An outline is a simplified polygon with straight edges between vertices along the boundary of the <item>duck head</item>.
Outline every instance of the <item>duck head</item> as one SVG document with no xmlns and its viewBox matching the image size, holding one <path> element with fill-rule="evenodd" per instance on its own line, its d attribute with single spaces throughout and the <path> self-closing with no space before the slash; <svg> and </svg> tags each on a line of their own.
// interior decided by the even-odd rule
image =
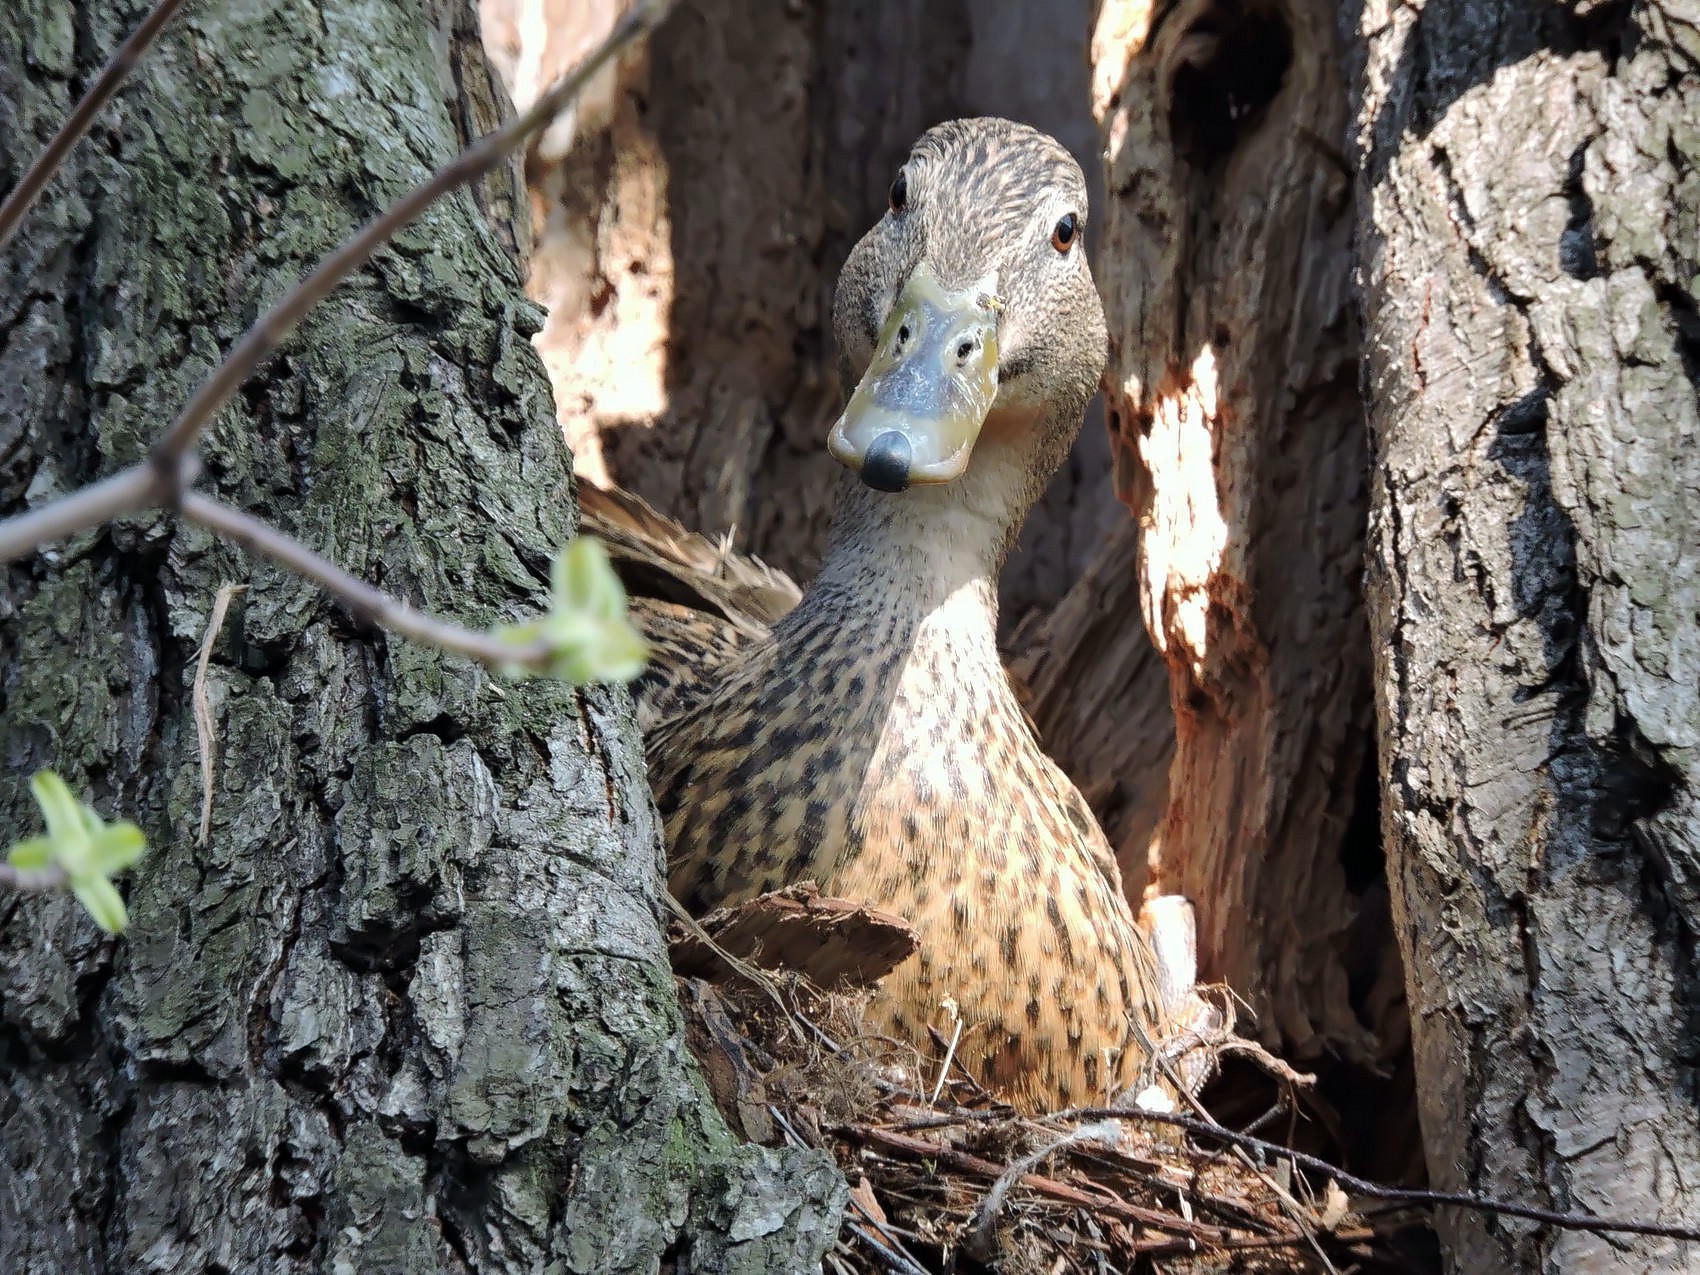
<svg viewBox="0 0 1700 1275">
<path fill-rule="evenodd" d="M 913 487 L 951 483 L 967 472 L 983 437 L 995 433 L 1007 445 L 1003 453 L 1032 472 L 1035 495 L 1066 453 L 1105 367 L 1106 331 L 1103 309 L 1086 259 L 1087 187 L 1079 165 L 1057 141 L 1029 126 L 983 117 L 940 124 L 921 135 L 891 184 L 888 211 L 855 246 L 842 272 L 834 303 L 834 327 L 844 371 L 856 387 L 828 437 L 828 451 L 876 492 L 897 493 Z"/>
</svg>

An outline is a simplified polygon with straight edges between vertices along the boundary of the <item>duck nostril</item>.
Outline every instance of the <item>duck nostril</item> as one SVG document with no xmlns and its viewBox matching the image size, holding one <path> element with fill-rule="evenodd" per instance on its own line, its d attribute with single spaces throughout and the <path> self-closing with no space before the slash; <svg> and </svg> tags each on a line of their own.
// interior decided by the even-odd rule
<svg viewBox="0 0 1700 1275">
<path fill-rule="evenodd" d="M 965 361 L 970 357 L 974 350 L 974 343 L 970 340 L 963 340 L 958 346 L 956 352 L 959 361 Z"/>
<path fill-rule="evenodd" d="M 900 347 L 908 342 L 911 334 L 909 326 L 905 324 L 900 326 L 897 335 L 897 342 Z"/>
</svg>

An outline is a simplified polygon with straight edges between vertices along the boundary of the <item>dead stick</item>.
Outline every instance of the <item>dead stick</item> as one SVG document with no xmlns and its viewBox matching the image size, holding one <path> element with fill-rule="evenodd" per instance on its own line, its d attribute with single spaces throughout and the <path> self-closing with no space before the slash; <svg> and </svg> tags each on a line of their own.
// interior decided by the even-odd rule
<svg viewBox="0 0 1700 1275">
<path fill-rule="evenodd" d="M 160 0 L 116 52 L 17 185 L 0 204 L 0 249 L 5 246 L 33 203 L 102 110 L 182 4 L 184 0 Z"/>
<path fill-rule="evenodd" d="M 22 558 L 44 545 L 164 503 L 170 489 L 152 465 L 143 462 L 23 514 L 0 522 L 0 565 Z"/>
<path fill-rule="evenodd" d="M 638 36 L 654 28 L 671 9 L 672 0 L 641 0 L 623 16 L 603 43 L 519 117 L 477 141 L 328 256 L 266 315 L 256 322 L 184 406 L 147 461 L 0 523 L 0 564 L 17 560 L 43 545 L 156 506 L 172 506 L 193 483 L 195 466 L 192 450 L 202 430 L 233 393 L 315 305 L 434 200 L 481 177 L 568 106 L 595 72 Z M 523 663 L 525 659 L 504 651 L 501 659 Z"/>
<path fill-rule="evenodd" d="M 1168 1213 L 1131 1204 L 1116 1197 L 1094 1195 L 1052 1178 L 1030 1173 L 1020 1178 L 1020 1184 L 1058 1201 L 1085 1209 L 1101 1211 L 1149 1228 L 1172 1232 L 1180 1231 L 1208 1242 L 1217 1242 L 1227 1237 L 1227 1232 L 1207 1224 L 1189 1223 Z M 846 1125 L 839 1131 L 855 1140 L 911 1158 L 925 1159 L 947 1164 L 960 1171 L 995 1181 L 1005 1172 L 1003 1166 L 948 1146 L 873 1126 Z"/>
<path fill-rule="evenodd" d="M 550 656 L 549 644 L 540 640 L 520 647 L 487 633 L 466 629 L 416 609 L 369 584 L 264 521 L 235 508 L 192 491 L 181 497 L 180 515 L 324 588 L 361 620 L 444 651 L 460 654 L 493 667 L 515 665 L 534 668 L 544 667 Z"/>
<path fill-rule="evenodd" d="M 197 734 L 203 791 L 198 844 L 205 846 L 209 840 L 214 800 L 217 738 L 207 687 L 212 651 L 223 624 L 230 602 L 235 595 L 246 590 L 246 586 L 226 582 L 218 590 L 198 654 L 192 690 L 192 705 Z"/>
<path fill-rule="evenodd" d="M 1346 1190 L 1368 1198 L 1429 1206 L 1455 1207 L 1477 1212 L 1520 1218 L 1565 1229 L 1645 1235 L 1700 1243 L 1700 1228 L 1554 1211 L 1481 1195 L 1386 1186 L 1356 1177 L 1325 1160 L 1218 1125 L 1178 1114 L 1131 1109 L 1091 1107 L 1055 1113 L 1052 1119 L 1073 1120 L 1112 1118 L 1165 1124 L 1291 1162 L 1305 1169 L 1334 1178 Z"/>
</svg>

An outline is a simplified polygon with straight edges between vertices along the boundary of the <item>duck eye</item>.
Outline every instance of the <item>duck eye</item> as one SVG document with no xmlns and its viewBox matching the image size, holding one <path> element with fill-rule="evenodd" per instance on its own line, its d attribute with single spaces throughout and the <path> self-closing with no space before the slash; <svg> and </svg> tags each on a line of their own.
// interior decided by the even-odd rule
<svg viewBox="0 0 1700 1275">
<path fill-rule="evenodd" d="M 907 185 L 906 172 L 900 170 L 892 184 L 889 191 L 889 202 L 890 210 L 894 213 L 901 213 L 907 205 Z"/>
<path fill-rule="evenodd" d="M 1066 253 L 1074 242 L 1078 231 L 1078 219 L 1074 213 L 1067 213 L 1055 224 L 1051 238 L 1051 244 L 1059 253 Z"/>
</svg>

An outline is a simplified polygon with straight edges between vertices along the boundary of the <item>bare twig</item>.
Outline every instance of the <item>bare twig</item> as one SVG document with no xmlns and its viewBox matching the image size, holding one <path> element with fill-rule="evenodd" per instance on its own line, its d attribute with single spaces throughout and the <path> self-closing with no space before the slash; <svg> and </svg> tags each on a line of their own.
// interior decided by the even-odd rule
<svg viewBox="0 0 1700 1275">
<path fill-rule="evenodd" d="M 32 511 L 0 522 L 0 563 L 15 561 L 45 544 L 155 506 L 170 506 L 190 487 L 194 477 L 193 446 L 206 424 L 309 310 L 435 199 L 484 175 L 573 101 L 586 82 L 626 45 L 658 24 L 672 8 L 672 0 L 640 0 L 617 24 L 602 44 L 522 115 L 474 143 L 331 254 L 246 333 L 215 372 L 195 392 L 154 449 L 148 464 L 135 466 Z M 457 642 L 449 647 L 487 662 L 527 663 L 526 654 L 494 649 L 495 639 L 479 638 L 476 652 Z M 363 588 L 344 600 L 354 609 L 381 600 L 380 614 L 390 614 L 394 605 L 379 592 Z M 266 546 L 281 549 L 286 538 L 259 523 Z M 422 641 L 465 631 L 426 624 Z M 318 556 L 297 546 L 300 553 L 313 560 Z M 530 659 L 542 661 L 541 646 Z M 340 580 L 359 584 L 342 572 Z"/>
<path fill-rule="evenodd" d="M 1386 1186 L 1357 1177 L 1320 1158 L 1216 1124 L 1183 1115 L 1134 1109 L 1087 1107 L 1056 1113 L 1053 1119 L 1079 1120 L 1112 1118 L 1166 1124 L 1276 1158 L 1288 1160 L 1309 1171 L 1332 1177 L 1345 1189 L 1360 1196 L 1412 1205 L 1455 1207 L 1475 1212 L 1520 1218 L 1563 1229 L 1646 1235 L 1700 1243 L 1700 1227 L 1655 1223 L 1554 1211 L 1481 1195 Z"/>
<path fill-rule="evenodd" d="M 205 846 L 209 838 L 215 785 L 216 737 L 207 688 L 207 679 L 213 647 L 222 628 L 229 604 L 235 595 L 246 590 L 247 586 L 226 583 L 218 590 L 198 654 L 192 693 L 193 714 L 196 726 L 203 788 L 199 844 Z"/>
<path fill-rule="evenodd" d="M 1279 1206 L 1306 1240 L 1325 1270 L 1331 1275 L 1338 1275 L 1337 1269 L 1324 1250 L 1316 1235 L 1312 1221 L 1304 1207 L 1268 1173 L 1259 1167 L 1244 1146 L 1233 1145 L 1233 1156 L 1272 1193 Z M 1152 1056 L 1182 1099 L 1208 1125 L 1219 1128 L 1218 1123 L 1183 1078 L 1175 1061 L 1146 1038 L 1147 1047 L 1152 1049 Z M 1144 1027 L 1135 1020 L 1135 1025 L 1143 1035 Z M 1272 1062 L 1278 1061 L 1256 1046 Z M 1285 1068 L 1290 1076 L 1298 1075 L 1289 1068 Z"/>
<path fill-rule="evenodd" d="M 1015 1160 L 1000 1174 L 977 1208 L 964 1237 L 965 1251 L 980 1260 L 991 1261 L 996 1253 L 994 1230 L 996 1219 L 1011 1189 L 1043 1161 L 1056 1153 L 1087 1143 L 1114 1145 L 1119 1140 L 1120 1130 L 1113 1124 L 1102 1122 L 1092 1125 L 1083 1125 Z"/>
<path fill-rule="evenodd" d="M 4 247 L 31 206 L 98 115 L 182 5 L 183 0 L 159 0 L 128 39 L 120 46 L 42 152 L 0 205 L 0 248 Z"/>
<path fill-rule="evenodd" d="M 896 1275 L 928 1275 L 908 1251 L 900 1237 L 892 1233 L 889 1224 L 852 1191 L 848 1202 L 865 1222 L 865 1226 L 852 1220 L 848 1223 L 860 1238 L 873 1249 Z M 794 1147 L 808 1148 L 815 1145 L 803 1137 L 778 1107 L 770 1104 L 768 1110 Z"/>
<path fill-rule="evenodd" d="M 670 9 L 673 0 L 641 0 L 618 21 L 606 39 L 525 112 L 466 148 L 458 157 L 400 199 L 322 261 L 320 265 L 253 325 L 214 373 L 199 387 L 154 450 L 154 462 L 169 473 L 192 447 L 205 425 L 314 306 L 438 198 L 482 177 L 547 124 L 577 97 L 585 84 L 625 46 L 657 25 Z"/>
<path fill-rule="evenodd" d="M 55 864 L 38 870 L 22 870 L 4 862 L 0 862 L 0 886 L 23 891 L 40 891 L 60 888 L 65 885 L 68 879 L 63 868 Z"/>
<path fill-rule="evenodd" d="M 945 1005 L 951 1016 L 953 1023 L 953 1033 L 939 1071 L 938 1077 L 930 1098 L 930 1104 L 936 1104 L 947 1080 L 963 1031 L 963 1022 L 955 1002 L 947 997 Z"/>
<path fill-rule="evenodd" d="M 49 543 L 163 503 L 168 490 L 158 471 L 147 463 L 131 467 L 28 512 L 0 522 L 0 564 L 12 562 Z"/>
<path fill-rule="evenodd" d="M 522 646 L 509 643 L 491 634 L 470 630 L 420 611 L 369 584 L 264 521 L 228 505 L 195 492 L 187 492 L 180 501 L 180 513 L 186 519 L 279 564 L 325 589 L 362 621 L 448 652 L 460 654 L 492 667 L 545 668 L 552 654 L 548 643 L 541 640 Z"/>
<path fill-rule="evenodd" d="M 1064 1204 L 1090 1209 L 1153 1229 L 1168 1232 L 1181 1231 L 1213 1244 L 1229 1234 L 1222 1228 L 1202 1223 L 1189 1223 L 1169 1213 L 1131 1203 L 1109 1194 L 1092 1194 L 1066 1182 L 1030 1172 L 1019 1178 L 1019 1184 Z M 1004 1166 L 950 1146 L 877 1126 L 855 1124 L 839 1126 L 837 1131 L 856 1142 L 908 1157 L 932 1162 L 994 1182 L 1004 1173 Z"/>
</svg>

